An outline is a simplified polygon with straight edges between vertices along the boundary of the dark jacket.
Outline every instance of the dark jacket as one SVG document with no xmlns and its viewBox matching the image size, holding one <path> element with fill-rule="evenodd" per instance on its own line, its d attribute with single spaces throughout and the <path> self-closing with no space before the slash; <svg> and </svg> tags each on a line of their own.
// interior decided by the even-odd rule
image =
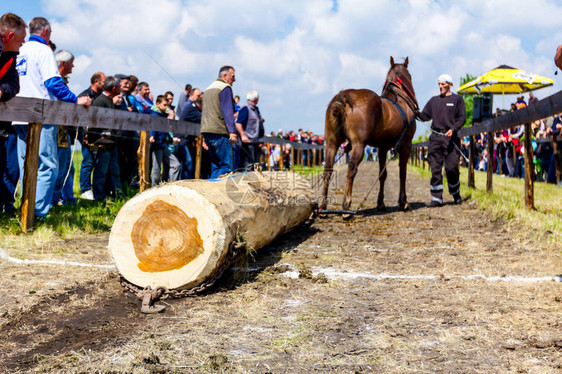
<svg viewBox="0 0 562 374">
<path fill-rule="evenodd" d="M 190 100 L 189 100 L 184 103 L 179 119 L 183 121 L 191 122 L 200 124 L 201 122 L 202 113 L 201 112 L 196 104 Z M 196 137 L 189 135 L 175 134 L 180 140 L 180 145 L 189 145 Z"/>
<path fill-rule="evenodd" d="M 112 131 L 108 129 L 98 128 L 87 128 L 85 136 L 85 140 L 87 140 L 89 146 L 95 148 L 97 147 L 107 149 L 112 149 L 115 145 L 115 139 Z M 112 99 L 105 95 L 101 93 L 93 102 L 92 106 L 114 109 L 117 109 Z"/>
<path fill-rule="evenodd" d="M 15 96 L 20 90 L 18 71 L 15 69 L 18 52 L 11 52 L 7 51 L 5 52 L 0 52 L 0 89 L 2 93 L 0 100 L 4 102 L 9 100 Z M 15 133 L 10 122 L 2 122 L 0 124 L 0 136 L 6 136 L 10 133 Z M 0 39 L 0 51 L 3 51 L 3 46 Z"/>
</svg>

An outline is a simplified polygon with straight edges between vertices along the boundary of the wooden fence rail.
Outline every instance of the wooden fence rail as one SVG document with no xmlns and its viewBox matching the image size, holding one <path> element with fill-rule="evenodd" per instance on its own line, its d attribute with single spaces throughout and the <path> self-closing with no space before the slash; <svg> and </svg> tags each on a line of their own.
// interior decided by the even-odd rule
<svg viewBox="0 0 562 374">
<path fill-rule="evenodd" d="M 27 231 L 33 228 L 35 213 L 35 199 L 37 180 L 37 171 L 40 135 L 42 124 L 52 124 L 76 127 L 83 127 L 138 131 L 140 132 L 140 145 L 138 150 L 139 168 L 139 175 L 141 191 L 149 187 L 150 173 L 148 165 L 150 161 L 148 131 L 172 132 L 197 137 L 197 154 L 195 166 L 196 178 L 200 175 L 201 150 L 202 144 L 199 124 L 190 122 L 173 120 L 155 116 L 92 106 L 88 107 L 60 101 L 45 100 L 33 98 L 16 97 L 7 102 L 0 102 L 0 121 L 17 122 L 29 122 L 27 141 L 26 159 L 22 179 L 22 190 L 21 221 L 23 230 Z M 300 152 L 308 152 L 312 154 L 311 150 L 324 149 L 320 145 L 292 142 L 280 138 L 264 137 L 259 142 L 282 145 L 289 143 L 292 147 Z M 293 150 L 291 156 L 291 164 L 295 161 Z M 306 156 L 306 160 L 310 161 L 310 156 Z"/>
<path fill-rule="evenodd" d="M 534 209 L 533 153 L 531 138 L 532 134 L 531 123 L 537 120 L 545 118 L 562 112 L 562 91 L 560 91 L 531 105 L 513 112 L 510 112 L 502 116 L 492 118 L 478 124 L 468 127 L 464 127 L 458 132 L 459 138 L 470 137 L 469 151 L 468 180 L 468 187 L 475 188 L 474 175 L 474 167 L 476 163 L 475 156 L 475 147 L 474 136 L 485 132 L 491 133 L 521 125 L 525 125 L 524 140 L 524 157 L 525 163 L 524 167 L 525 183 L 525 204 L 528 209 Z M 429 145 L 429 141 L 425 141 L 413 144 L 414 153 L 416 160 L 420 158 L 425 169 L 425 152 Z M 493 188 L 493 175 L 492 164 L 490 161 L 487 170 L 487 192 L 492 194 Z M 493 153 L 494 138 L 489 135 L 487 144 L 489 161 L 492 159 Z"/>
</svg>

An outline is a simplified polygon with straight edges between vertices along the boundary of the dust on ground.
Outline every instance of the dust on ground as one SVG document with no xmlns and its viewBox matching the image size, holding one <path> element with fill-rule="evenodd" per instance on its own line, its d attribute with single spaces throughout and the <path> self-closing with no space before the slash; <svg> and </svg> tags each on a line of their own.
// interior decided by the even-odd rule
<svg viewBox="0 0 562 374">
<path fill-rule="evenodd" d="M 412 212 L 398 211 L 398 169 L 391 163 L 386 191 L 387 212 L 366 209 L 348 222 L 334 215 L 284 235 L 249 258 L 244 267 L 227 273 L 219 284 L 203 296 L 167 301 L 165 314 L 141 315 L 138 298 L 121 287 L 116 270 L 105 268 L 0 262 L 3 286 L 0 292 L 0 372 L 247 372 L 254 373 L 339 372 L 454 373 L 489 372 L 562 373 L 562 283 L 546 280 L 562 272 L 562 251 L 536 242 L 536 236 L 488 216 L 469 201 L 458 207 L 449 202 L 440 208 L 426 208 L 429 197 L 428 182 L 409 173 L 407 187 Z M 112 263 L 107 253 L 107 234 L 61 242 L 48 248 L 3 248 L 11 256 L 99 264 Z M 354 190 L 354 207 L 360 202 L 379 171 L 374 163 L 361 164 Z M 345 178 L 341 170 L 331 193 L 340 198 Z M 376 206 L 377 187 L 364 206 Z"/>
</svg>

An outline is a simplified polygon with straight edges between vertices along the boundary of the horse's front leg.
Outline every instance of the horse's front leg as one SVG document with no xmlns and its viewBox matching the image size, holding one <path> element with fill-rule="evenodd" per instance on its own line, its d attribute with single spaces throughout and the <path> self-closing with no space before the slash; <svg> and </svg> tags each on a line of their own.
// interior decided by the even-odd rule
<svg viewBox="0 0 562 374">
<path fill-rule="evenodd" d="M 385 210 L 386 208 L 384 202 L 384 185 L 387 177 L 386 164 L 388 149 L 378 148 L 379 160 L 379 185 L 380 185 L 377 202 L 376 210 Z"/>
<path fill-rule="evenodd" d="M 347 181 L 345 194 L 342 206 L 342 210 L 347 210 L 350 208 L 352 199 L 353 182 L 355 177 L 357 173 L 358 167 L 363 158 L 365 145 L 360 143 L 356 143 L 352 144 L 351 159 L 348 165 Z"/>
</svg>

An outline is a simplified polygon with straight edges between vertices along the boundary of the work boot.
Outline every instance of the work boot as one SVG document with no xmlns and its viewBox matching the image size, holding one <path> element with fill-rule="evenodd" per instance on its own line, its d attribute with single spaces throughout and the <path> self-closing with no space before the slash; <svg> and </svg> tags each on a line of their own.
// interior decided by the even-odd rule
<svg viewBox="0 0 562 374">
<path fill-rule="evenodd" d="M 458 193 L 454 195 L 453 194 L 454 204 L 458 205 L 462 204 L 462 199 L 459 193 Z"/>
<path fill-rule="evenodd" d="M 429 207 L 439 207 L 443 205 L 443 203 L 436 200 L 432 200 L 429 205 Z"/>
</svg>

